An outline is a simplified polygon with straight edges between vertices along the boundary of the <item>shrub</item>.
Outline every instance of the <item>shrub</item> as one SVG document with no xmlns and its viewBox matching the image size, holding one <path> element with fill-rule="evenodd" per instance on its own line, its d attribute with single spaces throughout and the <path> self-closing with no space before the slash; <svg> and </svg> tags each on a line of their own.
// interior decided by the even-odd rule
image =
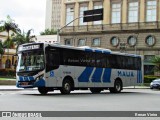
<svg viewBox="0 0 160 120">
<path fill-rule="evenodd" d="M 14 70 L 0 70 L 0 76 L 6 76 L 11 77 L 14 76 L 12 77 L 16 76 L 16 71 Z"/>
<path fill-rule="evenodd" d="M 155 76 L 144 76 L 144 83 L 151 83 L 152 81 L 153 80 L 159 77 Z"/>
</svg>

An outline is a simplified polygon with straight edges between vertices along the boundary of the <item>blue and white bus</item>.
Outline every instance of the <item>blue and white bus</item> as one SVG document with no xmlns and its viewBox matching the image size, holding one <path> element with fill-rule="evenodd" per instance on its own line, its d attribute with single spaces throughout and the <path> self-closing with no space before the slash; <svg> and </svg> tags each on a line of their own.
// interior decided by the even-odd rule
<svg viewBox="0 0 160 120">
<path fill-rule="evenodd" d="M 20 88 L 32 88 L 37 87 L 39 92 L 42 94 L 47 94 L 49 91 L 60 90 L 62 94 L 68 94 L 72 91 L 81 89 L 82 90 L 86 90 L 90 89 L 91 93 L 99 93 L 104 90 L 109 89 L 111 93 L 118 93 L 122 91 L 124 86 L 134 86 L 143 83 L 143 70 L 142 59 L 140 55 L 129 54 L 125 53 L 112 52 L 111 50 L 105 49 L 85 47 L 76 47 L 63 45 L 43 43 L 30 43 L 19 46 L 18 53 L 18 64 L 16 73 L 17 75 L 17 79 L 16 86 Z"/>
</svg>

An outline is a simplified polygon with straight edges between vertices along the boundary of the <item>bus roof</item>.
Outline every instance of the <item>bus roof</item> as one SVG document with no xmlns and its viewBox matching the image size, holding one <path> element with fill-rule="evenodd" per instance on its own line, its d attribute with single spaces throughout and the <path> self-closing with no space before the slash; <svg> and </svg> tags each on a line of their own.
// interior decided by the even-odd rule
<svg viewBox="0 0 160 120">
<path fill-rule="evenodd" d="M 111 51 L 110 49 L 100 48 L 92 48 L 88 46 L 82 46 L 78 47 L 66 45 L 58 44 L 47 44 L 54 47 L 67 48 L 67 49 L 82 50 L 92 52 L 102 53 L 109 54 L 121 55 L 135 57 L 141 57 L 141 55 L 127 53 L 115 52 Z"/>
<path fill-rule="evenodd" d="M 101 53 L 110 54 L 121 55 L 135 57 L 141 57 L 141 55 L 131 54 L 128 53 L 114 52 L 109 49 L 101 48 L 92 48 L 88 46 L 75 47 L 75 46 L 64 45 L 57 43 L 53 44 L 47 43 L 37 43 L 33 42 L 35 43 L 28 43 L 20 45 L 21 46 L 23 46 L 35 44 L 45 44 L 45 46 L 49 46 L 61 48 L 71 49 L 78 50 L 86 51 L 93 52 Z"/>
</svg>

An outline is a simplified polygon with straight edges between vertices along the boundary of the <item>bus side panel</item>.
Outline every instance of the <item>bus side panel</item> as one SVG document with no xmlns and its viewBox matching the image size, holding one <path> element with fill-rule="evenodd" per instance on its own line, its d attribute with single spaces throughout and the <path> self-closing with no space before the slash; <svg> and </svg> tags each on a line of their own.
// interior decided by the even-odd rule
<svg viewBox="0 0 160 120">
<path fill-rule="evenodd" d="M 48 72 L 45 74 L 45 77 L 46 87 L 56 87 L 57 85 L 57 81 L 59 78 L 59 72 L 57 75 L 57 70 L 52 70 Z M 58 68 L 58 70 L 59 70 L 59 69 Z"/>
<path fill-rule="evenodd" d="M 114 81 L 118 78 L 120 78 L 122 80 L 123 86 L 123 87 L 128 86 L 133 86 L 137 84 L 137 70 L 129 70 L 117 69 L 113 69 L 111 75 L 112 86 L 114 86 Z"/>
<path fill-rule="evenodd" d="M 75 74 L 76 78 L 78 82 L 78 87 L 87 87 L 91 86 L 94 87 L 94 85 L 91 81 L 91 77 L 93 73 L 94 69 L 94 67 L 76 67 L 76 68 L 78 72 L 76 73 Z"/>
</svg>

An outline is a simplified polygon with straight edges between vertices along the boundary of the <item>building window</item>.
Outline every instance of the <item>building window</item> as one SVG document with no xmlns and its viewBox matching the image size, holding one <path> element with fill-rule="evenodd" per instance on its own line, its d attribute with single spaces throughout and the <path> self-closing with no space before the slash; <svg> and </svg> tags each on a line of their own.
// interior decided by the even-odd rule
<svg viewBox="0 0 160 120">
<path fill-rule="evenodd" d="M 149 35 L 149 36 L 146 37 L 146 44 L 149 46 L 153 46 L 154 45 L 156 41 L 154 36 Z"/>
<path fill-rule="evenodd" d="M 156 56 L 154 55 L 144 55 L 144 62 L 147 63 L 151 63 L 151 60 Z"/>
<path fill-rule="evenodd" d="M 112 23 L 120 23 L 121 21 L 121 4 L 119 3 L 113 3 L 112 6 Z"/>
<path fill-rule="evenodd" d="M 100 39 L 98 38 L 94 38 L 92 42 L 92 46 L 100 46 Z"/>
<path fill-rule="evenodd" d="M 5 68 L 11 68 L 11 62 L 8 58 L 5 63 Z"/>
<path fill-rule="evenodd" d="M 72 44 L 72 40 L 70 39 L 66 39 L 65 41 L 65 45 L 67 45 L 71 46 Z"/>
<path fill-rule="evenodd" d="M 136 41 L 137 41 L 136 37 L 132 36 L 131 35 L 128 39 L 128 42 L 129 46 L 135 46 L 136 45 Z"/>
<path fill-rule="evenodd" d="M 128 22 L 138 22 L 138 2 L 130 2 L 129 5 L 128 19 Z"/>
<path fill-rule="evenodd" d="M 66 24 L 68 24 L 70 22 L 74 19 L 74 5 L 67 5 L 66 8 Z M 73 22 L 68 25 L 69 26 L 73 26 Z"/>
<path fill-rule="evenodd" d="M 156 11 L 157 4 L 156 0 L 148 0 L 147 3 L 146 10 L 147 8 L 146 13 L 146 20 L 147 22 L 152 21 L 156 21 L 157 16 L 156 18 L 157 14 L 157 9 Z"/>
<path fill-rule="evenodd" d="M 116 37 L 112 37 L 111 40 L 111 45 L 115 47 L 118 46 L 119 42 L 119 39 Z"/>
<path fill-rule="evenodd" d="M 79 11 L 79 15 L 80 17 L 83 16 L 83 12 L 87 10 L 88 10 L 88 4 L 84 3 L 82 4 L 80 4 Z M 87 25 L 87 22 L 83 22 L 83 17 L 79 19 L 79 25 Z"/>
<path fill-rule="evenodd" d="M 102 8 L 102 2 L 94 2 L 94 9 L 98 9 Z M 94 21 L 93 23 L 94 25 L 98 24 L 102 24 L 102 21 Z"/>
<path fill-rule="evenodd" d="M 85 46 L 85 44 L 86 40 L 84 39 L 79 39 L 78 44 L 78 46 Z"/>
</svg>

